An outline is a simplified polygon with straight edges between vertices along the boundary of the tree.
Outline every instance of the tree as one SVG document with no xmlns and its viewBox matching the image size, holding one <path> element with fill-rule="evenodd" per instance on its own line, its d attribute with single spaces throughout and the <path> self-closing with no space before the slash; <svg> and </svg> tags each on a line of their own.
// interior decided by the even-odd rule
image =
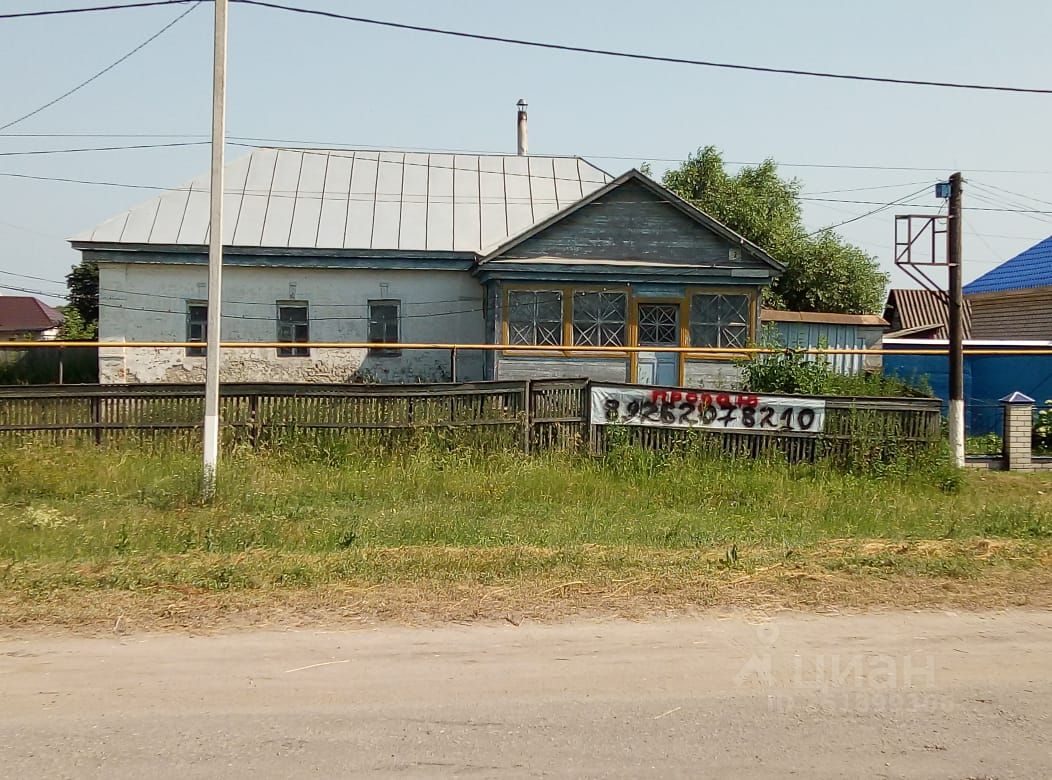
<svg viewBox="0 0 1052 780">
<path fill-rule="evenodd" d="M 62 308 L 64 320 L 59 329 L 59 338 L 64 341 L 92 341 L 96 339 L 97 333 L 97 323 L 86 323 L 78 310 L 71 305 Z"/>
<path fill-rule="evenodd" d="M 720 152 L 710 145 L 693 154 L 678 168 L 667 171 L 663 179 L 665 186 L 762 248 L 786 266 L 786 271 L 764 294 L 768 305 L 796 310 L 847 313 L 878 313 L 882 307 L 889 276 L 881 271 L 875 258 L 830 231 L 809 235 L 803 225 L 800 204 L 800 184 L 796 179 L 784 180 L 778 174 L 776 162 L 769 159 L 753 167 L 745 166 L 735 175 L 727 174 Z"/>
<path fill-rule="evenodd" d="M 66 283 L 69 291 L 67 313 L 69 309 L 76 310 L 84 326 L 97 328 L 99 313 L 99 274 L 97 262 L 83 260 L 77 265 L 73 266 L 70 273 L 66 277 Z"/>
</svg>

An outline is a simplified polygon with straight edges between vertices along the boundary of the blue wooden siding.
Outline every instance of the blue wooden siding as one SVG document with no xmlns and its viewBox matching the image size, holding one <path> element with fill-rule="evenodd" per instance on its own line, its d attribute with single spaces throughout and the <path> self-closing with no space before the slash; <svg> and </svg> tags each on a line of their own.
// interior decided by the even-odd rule
<svg viewBox="0 0 1052 780">
<path fill-rule="evenodd" d="M 558 257 L 579 260 L 627 260 L 667 262 L 718 268 L 755 268 L 764 272 L 764 277 L 775 272 L 769 265 L 740 251 L 731 256 L 732 243 L 700 225 L 638 182 L 627 182 L 621 186 L 501 254 L 501 259 L 525 259 L 543 257 Z"/>
<path fill-rule="evenodd" d="M 854 325 L 794 322 L 776 322 L 769 325 L 775 328 L 781 341 L 786 347 L 798 349 L 823 347 L 833 349 L 861 349 L 873 344 L 873 337 Z M 865 367 L 865 355 L 831 355 L 827 356 L 836 372 L 847 374 L 861 373 Z M 879 335 L 876 339 L 879 346 Z"/>
</svg>

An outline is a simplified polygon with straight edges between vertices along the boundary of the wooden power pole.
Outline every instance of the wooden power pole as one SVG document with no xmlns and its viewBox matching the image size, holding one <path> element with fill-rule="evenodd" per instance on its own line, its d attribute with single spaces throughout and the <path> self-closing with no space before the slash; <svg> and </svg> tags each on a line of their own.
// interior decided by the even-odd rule
<svg viewBox="0 0 1052 780">
<path fill-rule="evenodd" d="M 948 315 L 949 341 L 949 405 L 948 410 L 949 442 L 954 463 L 961 468 L 965 463 L 964 384 L 964 361 L 963 350 L 964 342 L 962 272 L 962 174 L 958 172 L 951 175 L 948 222 L 947 227 L 948 297 L 949 309 Z"/>
</svg>

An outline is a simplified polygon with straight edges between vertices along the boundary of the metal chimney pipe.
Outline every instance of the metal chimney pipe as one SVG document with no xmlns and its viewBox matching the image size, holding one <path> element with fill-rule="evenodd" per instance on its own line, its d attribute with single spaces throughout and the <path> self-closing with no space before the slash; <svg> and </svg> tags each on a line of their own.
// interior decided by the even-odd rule
<svg viewBox="0 0 1052 780">
<path fill-rule="evenodd" d="M 517 103 L 518 110 L 517 119 L 517 155 L 522 156 L 528 155 L 527 118 L 527 104 L 525 100 L 520 98 Z"/>
</svg>

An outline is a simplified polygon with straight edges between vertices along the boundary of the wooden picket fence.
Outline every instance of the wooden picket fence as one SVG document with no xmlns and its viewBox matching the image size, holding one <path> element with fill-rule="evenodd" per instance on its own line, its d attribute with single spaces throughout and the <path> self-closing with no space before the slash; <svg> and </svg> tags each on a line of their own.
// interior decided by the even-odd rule
<svg viewBox="0 0 1052 780">
<path fill-rule="evenodd" d="M 423 431 L 438 431 L 459 436 L 458 441 L 531 451 L 575 448 L 599 454 L 606 451 L 615 439 L 657 449 L 673 447 L 700 435 L 712 437 L 726 451 L 752 455 L 775 448 L 792 460 L 811 460 L 819 454 L 861 446 L 872 449 L 876 456 L 902 447 L 931 446 L 941 437 L 939 400 L 930 398 L 826 398 L 825 432 L 676 430 L 667 428 L 594 425 L 590 419 L 590 382 L 584 378 L 415 385 L 230 384 L 221 386 L 221 413 L 224 441 L 257 447 L 278 445 L 304 436 L 322 444 L 338 440 L 388 447 L 410 442 Z M 92 441 L 98 444 L 164 440 L 192 446 L 199 441 L 203 414 L 203 386 L 185 384 L 116 385 L 0 386 L 0 440 Z"/>
</svg>

